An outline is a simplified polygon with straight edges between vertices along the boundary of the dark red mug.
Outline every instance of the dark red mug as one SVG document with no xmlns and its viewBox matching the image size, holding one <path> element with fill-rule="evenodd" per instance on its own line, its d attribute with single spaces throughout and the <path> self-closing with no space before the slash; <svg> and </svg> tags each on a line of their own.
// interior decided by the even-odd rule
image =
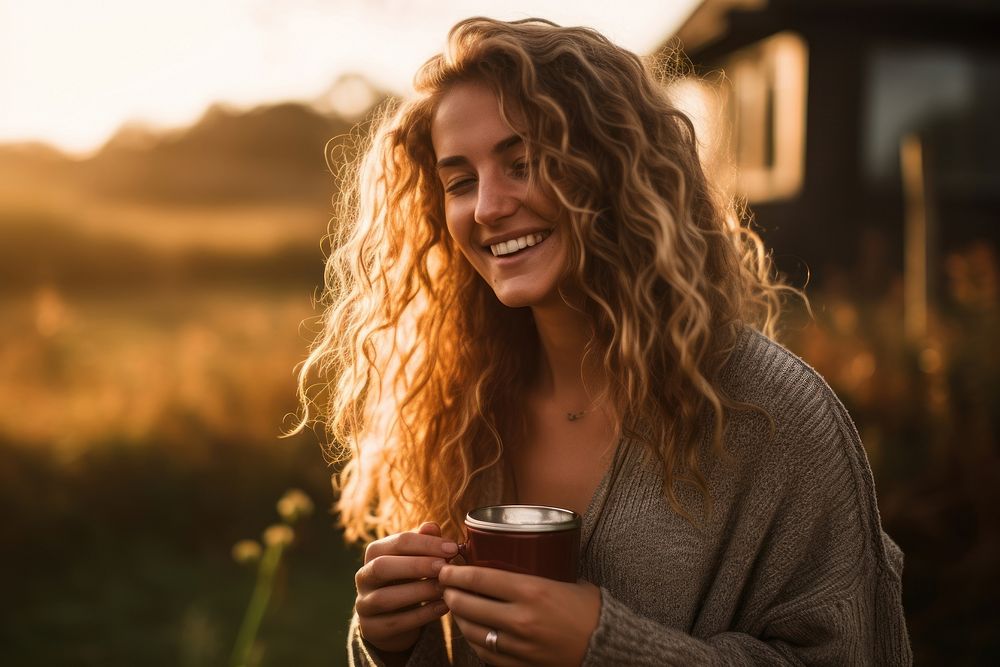
<svg viewBox="0 0 1000 667">
<path fill-rule="evenodd" d="M 459 554 L 467 564 L 495 568 L 569 582 L 576 582 L 580 547 L 581 519 L 575 512 L 557 507 L 530 505 L 499 505 L 476 508 L 466 515 L 467 541 L 459 545 Z"/>
</svg>

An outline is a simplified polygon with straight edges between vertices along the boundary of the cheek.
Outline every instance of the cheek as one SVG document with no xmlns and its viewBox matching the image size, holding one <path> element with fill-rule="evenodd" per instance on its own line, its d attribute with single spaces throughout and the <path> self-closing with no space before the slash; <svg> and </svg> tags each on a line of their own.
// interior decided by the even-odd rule
<svg viewBox="0 0 1000 667">
<path fill-rule="evenodd" d="M 473 249 L 469 246 L 473 241 L 472 235 L 474 226 L 473 217 L 467 210 L 467 206 L 461 202 L 455 202 L 445 206 L 445 221 L 448 233 L 457 246 L 465 254 L 469 254 Z"/>
<path fill-rule="evenodd" d="M 446 217 L 446 223 L 447 231 L 452 243 L 452 248 L 465 259 L 465 261 L 475 267 L 477 258 L 474 255 L 473 250 L 470 245 L 469 231 L 467 226 L 463 226 L 450 217 Z M 477 267 L 476 271 L 479 271 Z"/>
<path fill-rule="evenodd" d="M 468 239 L 468 235 L 461 232 L 461 230 L 456 228 L 449 224 L 448 227 L 448 232 L 454 249 L 467 259 L 472 260 L 469 256 L 470 251 Z"/>
<path fill-rule="evenodd" d="M 444 218 L 447 231 L 453 240 L 460 244 L 461 244 L 461 226 L 453 206 L 446 205 L 444 211 Z"/>
<path fill-rule="evenodd" d="M 459 240 L 457 230 L 452 218 L 447 216 L 445 220 L 446 224 L 446 228 L 447 232 L 451 239 L 457 243 Z"/>
<path fill-rule="evenodd" d="M 567 217 L 563 209 L 555 195 L 546 189 L 536 185 L 531 187 L 525 198 L 525 204 L 529 208 L 539 217 L 547 222 L 556 223 Z"/>
</svg>

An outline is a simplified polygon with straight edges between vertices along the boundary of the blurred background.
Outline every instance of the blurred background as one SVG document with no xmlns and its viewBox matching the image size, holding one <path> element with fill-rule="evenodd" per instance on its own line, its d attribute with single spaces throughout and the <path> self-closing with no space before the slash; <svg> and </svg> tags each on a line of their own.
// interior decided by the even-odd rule
<svg viewBox="0 0 1000 667">
<path fill-rule="evenodd" d="M 386 96 L 406 97 L 415 67 L 442 47 L 448 27 L 467 15 L 544 16 L 560 23 L 592 25 L 633 51 L 675 62 L 675 47 L 682 44 L 693 74 L 668 85 L 699 128 L 706 166 L 745 200 L 780 269 L 809 295 L 814 315 L 793 307 L 784 327 L 784 342 L 826 376 L 857 421 L 874 471 L 884 526 L 905 551 L 904 602 L 917 661 L 924 664 L 996 664 L 1000 657 L 1000 517 L 998 252 L 1000 203 L 1000 6 L 987 0 L 723 0 L 631 3 L 628 13 L 599 2 L 422 2 L 323 0 L 143 3 L 0 0 L 0 500 L 8 528 L 0 532 L 2 610 L 0 663 L 8 665 L 214 665 L 226 663 L 254 583 L 254 570 L 234 563 L 229 549 L 279 520 L 274 504 L 287 488 L 303 488 L 320 509 L 301 525 L 280 569 L 253 660 L 262 665 L 346 664 L 344 645 L 359 553 L 345 547 L 330 514 L 329 470 L 315 433 L 279 440 L 296 409 L 293 372 L 315 332 L 313 300 L 319 285 L 336 184 L 328 168 L 352 153 L 351 130 Z"/>
</svg>

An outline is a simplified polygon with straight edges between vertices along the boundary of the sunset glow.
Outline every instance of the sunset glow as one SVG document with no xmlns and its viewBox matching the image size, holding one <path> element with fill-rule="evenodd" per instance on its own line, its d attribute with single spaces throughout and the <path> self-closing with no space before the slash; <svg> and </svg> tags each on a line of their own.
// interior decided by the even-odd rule
<svg viewBox="0 0 1000 667">
<path fill-rule="evenodd" d="M 127 120 L 157 127 L 183 126 L 195 120 L 214 101 L 241 107 L 278 100 L 319 101 L 341 74 L 360 73 L 383 88 L 405 94 L 416 66 L 442 47 L 447 29 L 460 18 L 480 14 L 504 18 L 542 16 L 560 23 L 591 25 L 634 52 L 646 53 L 668 37 L 693 7 L 694 1 L 630 3 L 628 13 L 608 3 L 589 0 L 571 5 L 550 0 L 527 2 L 434 2 L 293 0 L 279 3 L 269 0 L 199 2 L 194 0 L 159 3 L 112 0 L 98 4 L 58 0 L 0 1 L 0 142 L 41 140 L 73 152 L 93 151 Z"/>
</svg>

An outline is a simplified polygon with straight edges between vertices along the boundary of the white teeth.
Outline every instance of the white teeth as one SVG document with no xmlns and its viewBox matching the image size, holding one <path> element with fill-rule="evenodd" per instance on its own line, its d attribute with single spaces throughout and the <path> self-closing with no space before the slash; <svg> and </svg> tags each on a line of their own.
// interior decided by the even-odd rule
<svg viewBox="0 0 1000 667">
<path fill-rule="evenodd" d="M 551 233 L 547 231 L 540 233 L 530 234 L 517 238 L 491 245 L 490 247 L 494 256 L 500 256 L 507 255 L 530 246 L 536 245 L 546 238 Z"/>
</svg>

